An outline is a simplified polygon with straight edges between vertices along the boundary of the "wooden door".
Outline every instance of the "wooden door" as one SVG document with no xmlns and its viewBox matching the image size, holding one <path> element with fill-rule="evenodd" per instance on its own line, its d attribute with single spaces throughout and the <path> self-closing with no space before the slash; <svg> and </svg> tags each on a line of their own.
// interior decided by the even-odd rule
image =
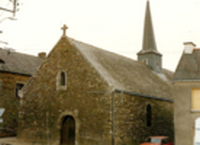
<svg viewBox="0 0 200 145">
<path fill-rule="evenodd" d="M 71 116 L 66 116 L 63 120 L 62 124 L 61 133 L 61 138 L 60 145 L 75 145 L 75 121 L 73 117 Z"/>
</svg>

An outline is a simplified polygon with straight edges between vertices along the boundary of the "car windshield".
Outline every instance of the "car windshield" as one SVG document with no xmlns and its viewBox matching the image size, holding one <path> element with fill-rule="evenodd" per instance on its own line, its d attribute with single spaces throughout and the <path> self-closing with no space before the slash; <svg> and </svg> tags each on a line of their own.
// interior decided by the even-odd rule
<svg viewBox="0 0 200 145">
<path fill-rule="evenodd" d="M 160 143 L 160 139 L 158 138 L 148 138 L 146 141 L 146 142 L 151 143 Z"/>
</svg>

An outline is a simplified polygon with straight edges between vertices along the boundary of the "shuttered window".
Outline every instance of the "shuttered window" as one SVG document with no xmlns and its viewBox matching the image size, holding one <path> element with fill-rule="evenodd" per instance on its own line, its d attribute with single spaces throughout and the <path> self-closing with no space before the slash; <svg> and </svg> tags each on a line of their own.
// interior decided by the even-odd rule
<svg viewBox="0 0 200 145">
<path fill-rule="evenodd" d="M 193 89 L 192 92 L 192 109 L 196 110 L 200 110 L 200 89 Z"/>
</svg>

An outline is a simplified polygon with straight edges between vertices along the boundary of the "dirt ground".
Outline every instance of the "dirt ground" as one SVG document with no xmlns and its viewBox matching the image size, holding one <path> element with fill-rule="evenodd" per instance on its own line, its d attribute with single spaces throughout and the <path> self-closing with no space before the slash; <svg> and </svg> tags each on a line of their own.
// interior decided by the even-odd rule
<svg viewBox="0 0 200 145">
<path fill-rule="evenodd" d="M 0 145 L 29 145 L 29 144 L 21 142 L 17 142 L 16 137 L 8 137 L 4 138 L 0 138 Z"/>
</svg>

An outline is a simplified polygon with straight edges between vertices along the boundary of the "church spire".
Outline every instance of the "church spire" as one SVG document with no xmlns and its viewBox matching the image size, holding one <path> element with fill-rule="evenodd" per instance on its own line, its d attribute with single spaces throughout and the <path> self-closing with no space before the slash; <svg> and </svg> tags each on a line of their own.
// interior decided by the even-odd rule
<svg viewBox="0 0 200 145">
<path fill-rule="evenodd" d="M 147 52 L 152 51 L 157 52 L 157 48 L 155 39 L 154 34 L 152 21 L 150 7 L 149 0 L 147 0 L 146 8 L 145 19 L 144 27 L 143 40 L 143 46 L 142 50 L 145 51 L 149 51 Z"/>
<path fill-rule="evenodd" d="M 150 4 L 149 0 L 147 0 L 146 7 L 145 17 L 144 24 L 143 42 L 142 49 L 138 54 L 138 60 L 147 64 L 153 70 L 160 73 L 162 69 L 161 66 L 161 59 L 162 55 L 158 52 L 154 35 L 152 19 L 151 17 Z"/>
</svg>

